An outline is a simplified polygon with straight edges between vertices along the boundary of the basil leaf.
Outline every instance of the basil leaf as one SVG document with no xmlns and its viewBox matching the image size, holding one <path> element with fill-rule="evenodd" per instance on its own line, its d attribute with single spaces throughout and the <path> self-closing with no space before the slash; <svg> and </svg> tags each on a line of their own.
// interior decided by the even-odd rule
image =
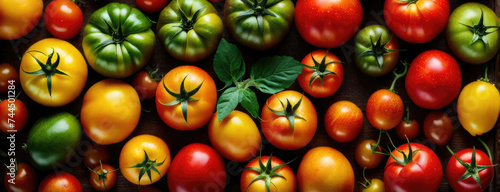
<svg viewBox="0 0 500 192">
<path fill-rule="evenodd" d="M 238 80 L 242 78 L 245 73 L 245 64 L 243 59 L 239 50 L 235 45 L 228 42 L 224 39 L 222 39 L 218 46 L 214 59 L 214 65 L 213 63 L 214 70 L 219 79 L 225 83 L 225 87 L 222 89 L 229 87 L 233 82 Z"/>
<path fill-rule="evenodd" d="M 235 87 L 230 87 L 223 92 L 219 98 L 217 102 L 216 110 L 218 117 L 218 121 L 220 122 L 236 108 L 239 102 L 240 94 L 239 88 Z"/>
<path fill-rule="evenodd" d="M 259 106 L 256 95 L 253 91 L 247 88 L 248 89 L 240 89 L 240 99 L 239 99 L 242 106 L 243 107 L 248 111 L 253 118 L 259 118 Z"/>
<path fill-rule="evenodd" d="M 288 56 L 276 56 L 270 57 L 263 58 L 258 61 L 252 66 L 251 73 L 251 78 L 253 78 L 256 84 L 258 89 L 263 92 L 269 94 L 274 94 L 283 90 L 291 86 L 299 74 L 302 72 L 303 66 L 300 62 Z"/>
</svg>

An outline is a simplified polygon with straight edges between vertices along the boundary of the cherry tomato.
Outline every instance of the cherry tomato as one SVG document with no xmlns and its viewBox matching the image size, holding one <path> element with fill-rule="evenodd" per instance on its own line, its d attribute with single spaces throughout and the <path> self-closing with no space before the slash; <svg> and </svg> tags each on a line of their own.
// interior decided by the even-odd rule
<svg viewBox="0 0 500 192">
<path fill-rule="evenodd" d="M 38 192 L 60 192 L 64 191 L 79 192 L 83 192 L 83 188 L 80 182 L 76 177 L 69 173 L 65 172 L 56 172 L 46 176 L 41 182 L 39 188 L 38 187 Z"/>
<path fill-rule="evenodd" d="M 240 185 L 240 191 L 266 191 L 271 192 L 288 191 L 292 192 L 297 191 L 296 177 L 291 168 L 285 163 L 276 157 L 270 156 L 259 156 L 248 163 L 245 168 L 241 174 Z M 265 165 L 263 167 L 259 165 Z M 276 167 L 281 166 L 278 168 Z"/>
<path fill-rule="evenodd" d="M 166 5 L 168 1 L 169 0 L 135 0 L 136 3 L 140 10 L 144 11 L 148 13 L 154 13 L 159 11 L 163 9 Z"/>
<path fill-rule="evenodd" d="M 423 125 L 423 132 L 427 139 L 436 144 L 442 146 L 446 144 L 448 142 L 451 137 L 453 133 L 453 125 L 450 118 L 449 117 L 446 113 L 439 111 L 432 111 L 425 117 Z"/>
<path fill-rule="evenodd" d="M 409 112 L 409 108 L 407 106 L 406 110 L 407 116 L 405 116 L 401 122 L 397 125 L 395 129 L 397 134 L 400 138 L 404 139 L 409 138 L 407 139 L 412 140 L 418 136 L 419 130 L 420 129 L 419 126 L 418 122 L 415 120 L 410 118 Z"/>
<path fill-rule="evenodd" d="M 13 89 L 9 89 L 9 85 L 11 85 L 10 88 L 14 88 L 18 85 L 19 79 L 19 75 L 16 69 L 10 64 L 6 63 L 2 63 L 1 65 L 0 63 L 0 93 L 6 93 L 10 90 L 12 91 Z"/>
<path fill-rule="evenodd" d="M 44 23 L 48 31 L 57 38 L 66 40 L 75 37 L 80 31 L 82 27 L 83 23 L 83 14 L 80 8 L 74 3 L 70 0 L 54 0 L 49 3 L 45 9 L 44 16 Z"/>
<path fill-rule="evenodd" d="M 104 164 L 110 163 L 111 157 L 109 152 L 106 146 L 100 145 L 91 145 L 84 150 L 83 157 L 83 161 L 85 165 L 86 166 L 90 168 L 91 167 L 96 167 L 96 166 L 100 165 L 100 162 Z"/>
<path fill-rule="evenodd" d="M 366 192 L 386 192 L 385 188 L 384 183 L 381 179 L 375 178 L 370 179 L 370 180 L 365 177 L 365 172 L 366 168 L 364 168 L 363 171 L 363 177 L 365 181 L 365 183 L 359 182 L 360 183 L 359 187 L 359 191 Z"/>
<path fill-rule="evenodd" d="M 333 139 L 339 142 L 348 142 L 354 140 L 358 136 L 361 131 L 363 127 L 363 114 L 360 108 L 353 103 L 349 101 L 338 101 L 330 106 L 326 112 L 324 121 L 326 130 L 329 136 Z"/>
<path fill-rule="evenodd" d="M 11 163 L 8 168 L 9 170 L 6 175 L 4 181 L 4 185 L 8 192 L 31 192 L 35 191 L 38 185 L 38 178 L 36 173 L 34 169 L 29 165 L 25 163 L 16 164 L 15 162 L 9 162 Z"/>
<path fill-rule="evenodd" d="M 9 98 L 11 99 L 6 99 L 0 102 L 0 129 L 5 133 L 13 133 L 18 132 L 22 130 L 26 124 L 28 120 L 28 110 L 25 104 L 20 100 L 13 98 Z"/>
<path fill-rule="evenodd" d="M 328 97 L 334 94 L 340 87 L 342 83 L 343 79 L 343 68 L 342 64 L 337 56 L 325 50 L 315 50 L 307 55 L 303 58 L 302 63 L 307 66 L 304 67 L 301 74 L 296 78 L 303 90 L 312 96 L 317 98 L 321 98 Z"/>
<path fill-rule="evenodd" d="M 157 88 L 159 83 L 158 82 L 162 79 L 157 77 L 156 73 L 157 73 L 158 69 L 155 69 L 157 70 L 151 72 L 143 71 L 140 72 L 135 75 L 132 85 L 137 92 L 141 100 L 151 99 L 151 98 L 155 97 L 156 91 Z"/>
<path fill-rule="evenodd" d="M 117 176 L 116 169 L 110 165 L 106 164 L 102 164 L 97 166 L 91 171 L 89 179 L 90 184 L 92 188 L 98 191 L 105 191 L 109 190 L 114 187 L 117 181 Z"/>
<path fill-rule="evenodd" d="M 372 139 L 368 139 L 364 140 L 358 144 L 355 150 L 355 159 L 357 163 L 360 167 L 366 167 L 366 169 L 373 169 L 379 165 L 383 158 L 383 155 L 378 153 L 372 153 L 372 151 L 373 147 L 378 143 L 374 140 Z M 378 145 L 375 151 L 378 152 L 382 152 L 382 149 Z"/>
<path fill-rule="evenodd" d="M 480 192 L 484 190 L 489 186 L 493 179 L 494 175 L 494 168 L 490 165 L 492 164 L 490 158 L 483 151 L 477 150 L 474 148 L 469 148 L 463 149 L 455 154 L 454 155 L 452 150 L 447 146 L 448 149 L 453 155 L 448 162 L 446 169 L 446 178 L 452 189 L 458 192 Z M 478 180 L 473 179 L 473 174 L 477 174 Z M 465 179 L 461 179 L 464 175 Z"/>
</svg>

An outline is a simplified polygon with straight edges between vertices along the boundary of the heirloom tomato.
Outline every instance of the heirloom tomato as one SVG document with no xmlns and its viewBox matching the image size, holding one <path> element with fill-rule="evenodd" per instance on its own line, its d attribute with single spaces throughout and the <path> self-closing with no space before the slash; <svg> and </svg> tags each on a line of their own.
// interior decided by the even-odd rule
<svg viewBox="0 0 500 192">
<path fill-rule="evenodd" d="M 117 169 L 116 169 L 110 165 L 100 163 L 102 164 L 98 165 L 93 169 L 91 169 L 89 180 L 91 186 L 94 190 L 101 191 L 106 191 L 114 187 L 117 181 L 117 172 L 116 174 Z"/>
<path fill-rule="evenodd" d="M 32 31 L 37 25 L 42 15 L 43 7 L 43 0 L 18 0 L 14 1 L 10 0 L 0 0 L 0 39 L 6 40 L 10 40 L 17 39 L 26 35 Z"/>
<path fill-rule="evenodd" d="M 61 192 L 65 191 L 78 192 L 83 192 L 83 188 L 81 183 L 80 182 L 76 177 L 69 173 L 65 172 L 56 172 L 48 175 L 42 180 L 38 189 L 38 192 Z"/>
<path fill-rule="evenodd" d="M 83 14 L 80 8 L 71 0 L 54 0 L 49 3 L 45 9 L 44 14 L 44 23 L 48 31 L 57 38 L 64 39 L 70 39 L 76 36 L 80 31 L 82 27 L 83 23 Z"/>
<path fill-rule="evenodd" d="M 10 64 L 6 63 L 2 63 L 1 65 L 0 63 L 0 93 L 6 93 L 10 90 L 12 90 L 13 89 L 9 89 L 9 85 L 11 85 L 10 88 L 15 88 L 16 85 L 18 85 L 19 78 L 19 74 L 15 68 Z"/>
<path fill-rule="evenodd" d="M 410 141 L 411 140 L 415 139 L 418 135 L 420 127 L 417 121 L 413 119 L 410 118 L 409 107 L 406 107 L 406 115 L 396 127 L 395 130 L 399 138 L 406 139 L 407 137 Z"/>
<path fill-rule="evenodd" d="M 343 79 L 343 67 L 341 62 L 339 58 L 335 55 L 325 50 L 316 50 L 303 57 L 302 64 L 306 65 L 303 69 L 301 74 L 297 78 L 297 80 L 302 89 L 309 94 L 314 97 L 321 98 L 328 97 L 334 94 L 340 87 L 342 83 Z"/>
<path fill-rule="evenodd" d="M 360 108 L 353 103 L 349 101 L 338 101 L 330 106 L 326 112 L 324 120 L 326 130 L 329 136 L 333 139 L 339 142 L 348 142 L 354 140 L 358 136 L 361 131 L 363 127 L 363 114 Z"/>
<path fill-rule="evenodd" d="M 86 166 L 90 168 L 91 167 L 96 167 L 96 166 L 100 165 L 100 163 L 106 164 L 110 163 L 111 157 L 109 152 L 106 146 L 100 145 L 90 145 L 84 150 L 83 155 L 83 161 L 85 165 Z"/>
<path fill-rule="evenodd" d="M 11 99 L 6 99 L 0 102 L 0 129 L 5 133 L 13 132 L 12 133 L 18 132 L 23 129 L 26 124 L 28 120 L 28 110 L 25 104 L 21 100 L 13 98 L 9 98 Z"/>
<path fill-rule="evenodd" d="M 141 100 L 150 99 L 155 97 L 157 87 L 161 78 L 157 73 L 158 69 L 155 70 L 150 72 L 146 71 L 142 71 L 136 74 L 133 80 L 132 84 L 134 88 L 137 92 Z"/>
<path fill-rule="evenodd" d="M 453 155 L 448 162 L 446 169 L 446 177 L 448 182 L 453 190 L 459 192 L 480 192 L 484 190 L 489 186 L 492 181 L 494 177 L 494 168 L 488 155 L 482 151 L 478 150 L 474 148 L 467 148 L 455 153 L 447 146 L 448 149 Z"/>
<path fill-rule="evenodd" d="M 384 156 L 381 154 L 382 150 L 378 145 L 376 140 L 371 139 L 367 139 L 362 141 L 357 145 L 357 146 L 355 150 L 355 156 L 354 156 L 357 163 L 360 167 L 364 167 L 367 169 L 373 169 L 377 167 L 381 162 Z M 376 147 L 375 150 L 372 148 Z"/>
<path fill-rule="evenodd" d="M 449 139 L 451 139 L 453 132 L 453 125 L 450 118 L 446 113 L 439 111 L 432 111 L 427 114 L 427 115 L 424 120 L 423 126 L 423 130 L 425 137 L 435 144 L 442 146 L 448 143 Z"/>
<path fill-rule="evenodd" d="M 136 3 L 140 10 L 142 10 L 148 13 L 154 13 L 159 11 L 163 9 L 166 5 L 168 1 L 169 0 L 135 0 Z"/>
<path fill-rule="evenodd" d="M 18 164 L 14 163 L 14 167 L 6 167 L 10 170 L 6 173 L 4 181 L 4 185 L 7 190 L 7 192 L 32 192 L 36 190 L 38 185 L 38 179 L 37 174 L 35 171 L 29 164 L 23 163 Z M 14 173 L 13 170 L 11 170 L 14 169 Z"/>
<path fill-rule="evenodd" d="M 241 174 L 240 185 L 240 191 L 247 191 L 272 192 L 287 191 L 292 192 L 297 191 L 296 177 L 291 168 L 285 163 L 281 160 L 276 157 L 270 156 L 259 156 L 260 157 L 254 159 L 247 164 L 245 168 Z"/>
</svg>

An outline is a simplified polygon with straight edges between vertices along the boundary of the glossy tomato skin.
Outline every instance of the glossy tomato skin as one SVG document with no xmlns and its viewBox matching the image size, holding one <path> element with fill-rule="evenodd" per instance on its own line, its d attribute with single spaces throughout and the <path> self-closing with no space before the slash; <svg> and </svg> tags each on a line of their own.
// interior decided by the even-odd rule
<svg viewBox="0 0 500 192">
<path fill-rule="evenodd" d="M 378 129 L 383 130 L 389 130 L 397 126 L 404 114 L 404 109 L 403 102 L 400 96 L 395 93 L 390 91 L 386 89 L 380 89 L 372 94 L 369 98 L 367 103 L 366 110 L 366 115 L 368 120 L 371 125 Z"/>
<path fill-rule="evenodd" d="M 86 93 L 83 100 L 80 119 L 85 132 L 89 138 L 98 144 L 102 145 L 106 145 L 120 142 L 129 136 L 138 124 L 141 112 L 141 104 L 137 93 L 133 87 L 122 81 L 114 79 L 105 79 L 93 85 Z"/>
<path fill-rule="evenodd" d="M 294 150 L 299 149 L 307 145 L 312 140 L 317 128 L 317 115 L 315 107 L 307 97 L 296 91 L 288 90 L 287 91 L 283 91 L 273 95 L 266 101 L 266 105 L 263 107 L 261 117 L 261 129 L 266 139 L 274 146 L 280 149 L 287 150 Z M 287 99 L 292 106 L 296 105 L 301 98 L 302 98 L 300 105 L 295 112 L 298 115 L 305 119 L 294 117 L 294 129 L 292 129 L 291 125 L 286 116 L 280 116 L 272 112 L 269 108 L 280 111 L 284 110 L 280 102 L 281 100 L 286 105 Z"/>
<path fill-rule="evenodd" d="M 437 50 L 429 50 L 420 54 L 412 61 L 405 80 L 405 86 L 407 94 L 414 103 L 420 107 L 433 110 L 440 109 L 452 102 L 458 95 L 460 91 L 462 82 L 462 76 L 460 68 L 455 59 L 447 53 Z"/>
<path fill-rule="evenodd" d="M 452 137 L 453 131 L 453 125 L 450 118 L 449 117 L 446 113 L 439 111 L 432 111 L 425 117 L 423 125 L 423 132 L 427 139 L 436 144 L 442 146 L 448 143 L 449 139 Z"/>
<path fill-rule="evenodd" d="M 407 139 L 411 140 L 415 139 L 418 135 L 420 127 L 419 123 L 416 120 L 412 120 L 409 122 L 402 120 L 396 127 L 395 129 L 398 136 L 399 137 L 403 139 L 409 138 Z"/>
<path fill-rule="evenodd" d="M 168 1 L 169 0 L 135 0 L 136 3 L 140 10 L 144 11 L 148 13 L 154 13 L 159 11 L 163 9 L 166 5 Z"/>
<path fill-rule="evenodd" d="M 271 184 L 270 190 L 271 192 L 286 191 L 297 191 L 297 184 L 295 175 L 291 168 L 287 165 L 285 165 L 275 171 L 277 173 L 282 175 L 285 179 L 278 177 L 272 177 L 271 181 L 274 185 Z M 258 180 L 253 183 L 251 182 L 259 175 L 256 171 L 248 169 L 244 169 L 241 174 L 240 183 L 240 191 L 259 191 L 266 192 L 267 190 L 266 185 L 264 180 Z M 245 168 L 252 167 L 259 169 L 261 168 L 259 164 L 259 159 L 258 157 L 250 161 Z M 271 166 L 275 167 L 286 163 L 274 156 L 273 156 L 271 160 Z M 261 159 L 262 163 L 267 166 L 266 162 L 267 163 L 269 159 L 269 156 L 262 156 Z"/>
<path fill-rule="evenodd" d="M 38 187 L 38 192 L 59 192 L 64 191 L 79 192 L 83 192 L 83 188 L 81 183 L 80 182 L 76 177 L 69 173 L 65 172 L 56 172 L 46 176 L 41 182 L 39 188 Z"/>
<path fill-rule="evenodd" d="M 362 6 L 359 0 L 343 0 L 333 1 L 311 0 L 298 0 L 295 7 L 295 24 L 300 35 L 305 41 L 314 46 L 325 48 L 332 48 L 340 46 L 349 40 L 357 31 L 361 23 L 363 16 Z"/>
<path fill-rule="evenodd" d="M 14 87 L 18 85 L 19 81 L 19 75 L 16 69 L 11 64 L 5 63 L 1 63 L 0 66 L 0 93 L 7 93 L 9 90 L 9 85 L 14 85 Z"/>
<path fill-rule="evenodd" d="M 168 187 L 171 192 L 194 191 L 203 191 L 208 190 L 218 192 L 223 192 L 226 182 L 226 171 L 224 162 L 221 156 L 211 147 L 200 143 L 193 143 L 182 148 L 177 154 L 173 160 L 167 177 Z"/>
<path fill-rule="evenodd" d="M 95 167 L 101 164 L 99 163 L 107 164 L 110 162 L 111 158 L 110 154 L 106 146 L 100 145 L 91 145 L 86 148 L 83 154 L 83 161 L 85 165 L 86 166 L 90 168 L 91 167 Z"/>
<path fill-rule="evenodd" d="M 366 169 L 373 169 L 377 167 L 381 162 L 384 156 L 382 154 L 374 153 L 372 155 L 372 149 L 376 144 L 378 142 L 372 139 L 367 139 L 365 140 L 364 140 L 358 144 L 355 150 L 355 156 L 354 156 L 357 163 L 360 167 L 366 167 Z M 382 152 L 382 149 L 378 145 L 375 151 Z"/>
<path fill-rule="evenodd" d="M 486 189 L 492 181 L 494 176 L 494 167 L 487 168 L 482 170 L 478 172 L 481 183 L 480 185 L 471 177 L 465 179 L 459 182 L 460 177 L 467 171 L 464 166 L 460 164 L 456 158 L 452 156 L 448 162 L 446 169 L 446 177 L 452 189 L 458 192 L 480 192 Z M 475 155 L 477 165 L 490 166 L 491 162 L 487 154 L 482 151 L 475 149 Z M 471 163 L 472 157 L 472 148 L 467 148 L 455 153 L 457 157 L 466 163 Z"/>
<path fill-rule="evenodd" d="M 339 62 L 337 63 L 332 63 L 326 66 L 325 70 L 327 70 L 336 73 L 334 74 L 329 74 L 324 76 L 322 81 L 318 75 L 310 85 L 310 81 L 315 71 L 306 67 L 304 67 L 301 74 L 297 78 L 297 80 L 302 89 L 310 95 L 317 98 L 323 98 L 328 97 L 334 94 L 340 87 L 342 83 L 343 79 L 343 68 L 342 64 L 340 60 L 335 54 L 327 52 L 326 50 L 315 50 L 304 57 L 301 63 L 310 66 L 315 66 L 314 60 L 320 64 L 325 57 L 325 64 L 331 62 Z"/>
<path fill-rule="evenodd" d="M 442 180 L 443 174 L 442 166 L 440 161 L 436 154 L 429 148 L 423 145 L 416 143 L 410 143 L 412 152 L 419 151 L 413 154 L 412 162 L 405 165 L 398 163 L 394 158 L 390 157 L 386 164 L 384 172 L 384 182 L 386 190 L 390 192 L 399 191 L 417 192 L 426 191 L 438 191 Z M 409 151 L 408 144 L 404 144 L 397 148 L 408 155 Z M 402 160 L 404 155 L 395 150 L 391 152 L 395 157 Z"/>
<path fill-rule="evenodd" d="M 384 19 L 386 22 L 387 26 L 396 36 L 405 41 L 411 43 L 425 43 L 430 41 L 439 35 L 446 25 L 450 14 L 450 7 L 449 0 L 418 0 L 411 4 L 411 1 L 387 0 L 384 5 Z"/>
<path fill-rule="evenodd" d="M 74 3 L 70 0 L 54 0 L 49 3 L 45 9 L 44 14 L 44 23 L 48 31 L 57 38 L 66 40 L 75 37 L 80 31 L 82 27 L 83 23 L 83 14 L 80 8 Z"/>
<path fill-rule="evenodd" d="M 11 100 L 7 99 L 0 102 L 0 130 L 1 130 L 5 133 L 10 133 L 8 132 L 13 131 L 12 133 L 17 132 L 18 132 L 23 129 L 26 124 L 28 120 L 28 110 L 25 104 L 21 100 L 12 98 Z M 12 118 L 10 114 L 14 114 Z M 11 126 L 12 123 L 14 127 Z M 9 119 L 11 120 L 9 123 Z M 14 122 L 11 121 L 13 120 Z"/>
<path fill-rule="evenodd" d="M 362 192 L 386 192 L 385 185 L 384 187 L 384 183 L 381 179 L 375 178 L 374 178 L 370 180 L 371 184 L 369 186 L 365 188 L 361 185 L 360 184 L 359 191 Z"/>
<path fill-rule="evenodd" d="M 240 162 L 244 162 L 255 156 L 258 152 L 261 146 L 261 137 L 257 126 L 251 117 L 240 111 L 234 110 L 225 118 L 219 122 L 217 113 L 214 114 L 211 119 L 208 126 L 208 133 L 212 146 L 224 157 L 230 160 Z"/>
<path fill-rule="evenodd" d="M 363 127 L 363 114 L 360 108 L 353 103 L 349 101 L 338 101 L 330 106 L 327 110 L 324 118 L 325 126 L 327 132 L 330 137 L 336 141 L 341 142 L 348 142 L 354 140 L 358 136 L 361 131 Z"/>
<path fill-rule="evenodd" d="M 156 94 L 156 90 L 158 86 L 159 82 L 152 77 L 147 71 L 142 71 L 138 73 L 134 77 L 132 85 L 137 92 L 139 96 L 140 99 L 143 100 L 154 98 Z"/>
<path fill-rule="evenodd" d="M 99 179 L 99 175 L 93 172 L 90 172 L 89 182 L 91 186 L 94 190 L 101 191 L 105 191 L 109 190 L 115 186 L 117 181 L 117 173 L 114 167 L 110 165 L 106 164 L 102 164 L 102 168 L 101 165 L 96 166 L 96 167 L 92 170 L 100 174 L 103 174 L 103 171 L 106 171 L 106 177 L 102 179 Z"/>
<path fill-rule="evenodd" d="M 10 173 L 11 170 L 8 171 L 5 177 L 4 181 L 4 185 L 8 192 L 31 192 L 35 191 L 38 185 L 38 179 L 37 174 L 33 168 L 29 165 L 25 163 L 21 163 L 17 165 L 19 166 L 19 168 L 16 172 L 13 178 L 11 177 Z M 15 183 L 16 184 L 14 184 L 8 181 L 10 180 Z M 14 180 L 11 179 L 16 179 Z"/>
<path fill-rule="evenodd" d="M 17 1 L 5 0 L 0 0 L 0 18 L 2 18 L 0 21 L 0 39 L 7 40 L 11 40 L 20 38 L 26 35 L 33 30 L 38 23 L 42 15 L 44 5 L 42 0 L 21 0 Z"/>
<path fill-rule="evenodd" d="M 328 147 L 317 147 L 308 151 L 303 157 L 298 169 L 297 175 L 298 187 L 299 191 L 307 192 L 312 191 L 326 191 L 333 192 L 353 191 L 355 183 L 354 174 L 351 164 L 343 154 L 335 149 Z"/>
<path fill-rule="evenodd" d="M 189 65 L 183 65 L 173 69 L 166 74 L 158 85 L 156 92 L 156 105 L 159 116 L 168 126 L 178 130 L 192 130 L 197 129 L 208 123 L 215 109 L 217 101 L 217 91 L 216 86 L 211 76 L 201 68 Z M 181 91 L 181 85 L 184 79 L 184 87 L 187 92 L 194 90 L 201 85 L 201 88 L 190 98 L 198 100 L 196 101 L 187 101 L 187 123 L 183 113 L 181 103 L 170 105 L 164 105 L 176 100 L 176 98 L 165 89 L 164 85 L 173 92 L 179 94 Z"/>
</svg>

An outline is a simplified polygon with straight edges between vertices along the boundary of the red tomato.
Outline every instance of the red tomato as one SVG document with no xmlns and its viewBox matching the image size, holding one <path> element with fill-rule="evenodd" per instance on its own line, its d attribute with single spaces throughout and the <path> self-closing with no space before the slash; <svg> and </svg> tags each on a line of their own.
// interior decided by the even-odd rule
<svg viewBox="0 0 500 192">
<path fill-rule="evenodd" d="M 79 192 L 83 192 L 83 188 L 80 182 L 76 177 L 69 173 L 65 172 L 56 172 L 46 176 L 41 182 L 39 188 L 38 187 L 38 192 L 60 192 L 64 191 Z"/>
<path fill-rule="evenodd" d="M 315 50 L 304 57 L 302 61 L 303 64 L 307 65 L 307 67 L 304 67 L 301 74 L 296 78 L 303 90 L 312 96 L 317 98 L 321 98 L 328 97 L 334 94 L 340 87 L 342 83 L 343 79 L 343 67 L 341 62 L 336 55 L 325 50 Z"/>
<path fill-rule="evenodd" d="M 362 21 L 363 15 L 363 11 L 362 6 L 359 0 L 338 0 L 334 1 L 314 0 L 298 0 L 295 7 L 294 20 L 295 18 L 295 24 L 300 35 L 304 40 L 313 45 L 318 47 L 329 48 L 337 47 L 348 41 L 357 31 Z"/>
<path fill-rule="evenodd" d="M 0 63 L 0 93 L 6 93 L 10 90 L 14 90 L 13 89 L 9 89 L 9 85 L 11 85 L 10 88 L 14 88 L 18 85 L 19 79 L 19 75 L 16 69 L 10 64 L 6 63 L 2 63 L 1 65 Z"/>
<path fill-rule="evenodd" d="M 450 9 L 449 0 L 409 0 L 405 1 L 397 0 L 386 0 L 384 7 L 384 19 L 389 29 L 399 38 L 410 43 L 425 43 L 430 41 L 439 35 L 446 25 L 450 14 Z"/>
<path fill-rule="evenodd" d="M 453 101 L 458 95 L 460 91 L 462 82 L 462 77 L 460 67 L 454 58 L 447 53 L 437 50 L 429 50 L 418 55 L 412 62 L 405 80 L 405 87 L 408 95 L 413 102 L 420 107 L 433 110 L 439 109 L 444 107 Z"/>
<path fill-rule="evenodd" d="M 494 175 L 494 169 L 491 165 L 491 162 L 488 156 L 483 151 L 477 150 L 474 148 L 467 148 L 458 152 L 452 156 L 448 162 L 446 169 L 446 178 L 452 189 L 458 192 L 480 192 L 484 190 L 489 186 L 493 179 Z M 475 180 L 472 176 L 472 174 L 478 174 L 479 182 Z M 466 178 L 462 180 L 459 179 L 466 174 Z M 449 151 L 453 154 L 453 152 L 447 147 Z M 458 161 L 457 158 L 461 160 L 462 162 Z M 474 162 L 473 161 L 473 156 L 475 157 Z"/>
<path fill-rule="evenodd" d="M 48 31 L 57 38 L 66 40 L 75 37 L 80 31 L 82 27 L 83 23 L 83 14 L 80 8 L 74 3 L 70 0 L 54 0 L 49 3 L 45 9 L 44 16 L 44 23 Z"/>
<path fill-rule="evenodd" d="M 25 104 L 21 100 L 10 98 L 11 99 L 6 99 L 0 102 L 0 129 L 5 133 L 14 133 L 18 132 L 23 129 L 27 122 L 28 118 L 28 110 Z"/>
<path fill-rule="evenodd" d="M 90 184 L 93 189 L 100 191 L 106 191 L 114 187 L 117 181 L 117 176 L 116 169 L 110 165 L 106 164 L 102 164 L 97 166 L 91 171 L 89 179 Z"/>
<path fill-rule="evenodd" d="M 441 162 L 435 153 L 429 148 L 423 145 L 416 143 L 407 143 L 409 144 L 404 144 L 397 148 L 404 153 L 399 152 L 396 150 L 392 151 L 391 156 L 388 160 L 384 172 L 384 181 L 385 187 L 389 192 L 400 191 L 416 192 L 429 191 L 438 191 L 442 180 L 443 174 Z"/>
<path fill-rule="evenodd" d="M 221 156 L 212 148 L 204 144 L 199 143 L 195 143 L 183 147 L 177 154 L 173 160 L 168 171 L 167 180 L 169 189 L 171 192 L 190 191 L 223 191 L 226 183 L 226 171 L 224 162 Z"/>
<path fill-rule="evenodd" d="M 361 131 L 363 127 L 363 114 L 360 108 L 353 103 L 349 101 L 338 101 L 330 106 L 326 112 L 324 121 L 326 130 L 329 136 L 336 141 L 341 142 L 348 142 L 354 140 L 358 136 Z"/>
<path fill-rule="evenodd" d="M 36 173 L 34 169 L 29 165 L 25 163 L 21 163 L 16 165 L 13 162 L 14 166 L 15 167 L 8 167 L 9 170 L 6 175 L 4 181 L 4 185 L 8 192 L 34 192 L 38 185 L 38 178 Z"/>
<path fill-rule="evenodd" d="M 83 161 L 86 166 L 90 168 L 91 167 L 95 167 L 101 164 L 100 163 L 106 164 L 109 163 L 111 158 L 109 152 L 106 147 L 107 146 L 99 145 L 91 145 L 86 148 L 83 154 Z"/>
<path fill-rule="evenodd" d="M 163 9 L 166 5 L 168 1 L 169 0 L 135 0 L 136 3 L 139 8 L 140 9 L 148 13 L 154 13 L 159 11 Z"/>
<path fill-rule="evenodd" d="M 317 128 L 317 115 L 315 107 L 309 99 L 297 91 L 287 90 L 273 95 L 266 101 L 266 105 L 262 108 L 261 123 L 261 129 L 266 139 L 274 146 L 280 149 L 287 150 L 294 150 L 299 149 L 307 145 L 312 140 Z"/>
<path fill-rule="evenodd" d="M 285 163 L 276 157 L 263 156 L 259 156 L 248 163 L 245 168 L 241 174 L 240 185 L 240 191 L 270 191 L 275 192 L 282 191 L 286 192 L 287 191 L 292 192 L 297 191 L 296 178 L 291 168 Z M 264 164 L 264 167 L 260 166 Z"/>
<path fill-rule="evenodd" d="M 372 153 L 372 151 L 373 147 L 378 143 L 374 140 L 372 139 L 366 139 L 359 143 L 355 150 L 355 159 L 357 163 L 360 167 L 364 167 L 367 169 L 373 169 L 379 165 L 382 160 L 384 156 L 382 154 L 378 153 Z M 378 152 L 382 152 L 382 149 L 378 145 L 375 151 Z"/>
<path fill-rule="evenodd" d="M 143 100 L 150 99 L 155 97 L 157 87 L 161 78 L 158 78 L 156 74 L 158 69 L 155 69 L 157 70 L 151 72 L 143 71 L 140 72 L 135 75 L 132 85 L 137 92 L 139 96 L 140 99 Z"/>
<path fill-rule="evenodd" d="M 400 138 L 404 139 L 409 138 L 407 139 L 412 140 L 418 136 L 419 130 L 419 125 L 417 121 L 413 119 L 410 118 L 409 112 L 409 108 L 407 106 L 406 110 L 407 116 L 397 125 L 395 129 L 397 134 Z"/>
<path fill-rule="evenodd" d="M 447 144 L 453 133 L 453 125 L 450 118 L 449 117 L 446 113 L 439 111 L 432 111 L 425 117 L 423 125 L 423 132 L 427 139 L 436 144 L 442 146 L 446 144 Z"/>
</svg>

